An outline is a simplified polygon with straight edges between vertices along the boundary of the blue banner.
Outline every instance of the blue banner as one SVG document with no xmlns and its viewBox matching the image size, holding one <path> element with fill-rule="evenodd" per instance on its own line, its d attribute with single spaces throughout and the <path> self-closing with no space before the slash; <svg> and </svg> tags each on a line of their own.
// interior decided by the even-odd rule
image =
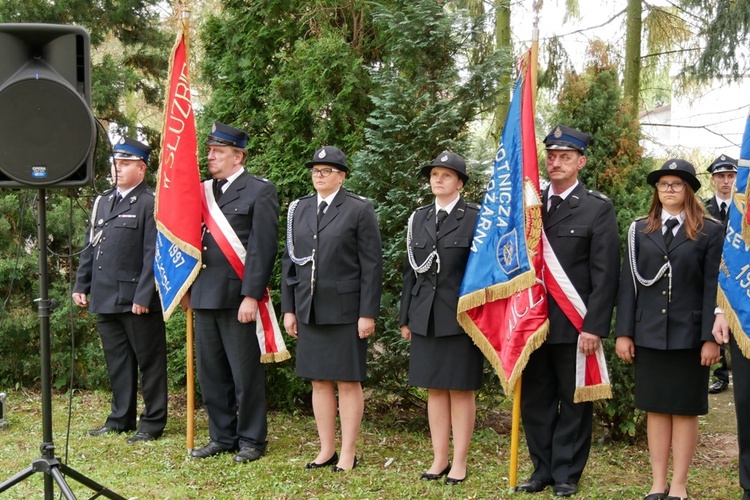
<svg viewBox="0 0 750 500">
<path fill-rule="evenodd" d="M 723 255 L 719 275 L 719 291 L 718 304 L 724 311 L 736 340 L 746 357 L 750 357 L 750 302 L 750 231 L 747 216 L 748 180 L 750 170 L 750 116 L 745 127 L 733 200 L 729 213 L 728 224 L 723 249 Z"/>
<path fill-rule="evenodd" d="M 462 296 L 501 283 L 505 283 L 532 269 L 527 254 L 525 235 L 524 206 L 523 149 L 521 127 L 521 99 L 515 97 L 521 95 L 522 79 L 519 78 L 503 132 L 494 161 L 493 175 L 488 184 L 481 206 L 470 254 L 460 292 Z"/>
</svg>

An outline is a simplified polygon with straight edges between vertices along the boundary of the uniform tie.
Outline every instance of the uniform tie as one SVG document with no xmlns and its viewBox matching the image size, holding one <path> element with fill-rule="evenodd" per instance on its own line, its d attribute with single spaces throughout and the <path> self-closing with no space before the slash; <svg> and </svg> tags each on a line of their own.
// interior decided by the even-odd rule
<svg viewBox="0 0 750 500">
<path fill-rule="evenodd" d="M 115 205 L 119 204 L 122 200 L 123 198 L 120 192 L 118 190 L 115 199 Z"/>
<path fill-rule="evenodd" d="M 665 221 L 665 225 L 667 229 L 664 235 L 664 240 L 668 250 L 674 238 L 673 230 L 679 223 L 677 219 L 673 218 L 670 218 Z"/>
<path fill-rule="evenodd" d="M 722 222 L 726 222 L 727 212 L 727 206 L 726 202 L 722 201 L 720 207 L 720 215 Z"/>
<path fill-rule="evenodd" d="M 558 195 L 554 195 L 550 196 L 550 207 L 548 211 L 548 217 L 551 217 L 558 207 L 563 201 L 562 197 Z"/>
<path fill-rule="evenodd" d="M 438 234 L 443 223 L 447 217 L 448 216 L 448 212 L 444 209 L 440 209 L 438 212 L 437 217 L 437 224 L 436 229 Z"/>
<path fill-rule="evenodd" d="M 228 183 L 227 179 L 214 179 L 213 189 L 214 193 L 214 197 L 217 202 L 220 199 L 223 194 L 223 186 Z"/>
<path fill-rule="evenodd" d="M 320 223 L 325 213 L 325 211 L 328 205 L 326 201 L 320 201 L 322 202 L 318 205 L 317 222 L 319 226 L 321 224 Z"/>
</svg>

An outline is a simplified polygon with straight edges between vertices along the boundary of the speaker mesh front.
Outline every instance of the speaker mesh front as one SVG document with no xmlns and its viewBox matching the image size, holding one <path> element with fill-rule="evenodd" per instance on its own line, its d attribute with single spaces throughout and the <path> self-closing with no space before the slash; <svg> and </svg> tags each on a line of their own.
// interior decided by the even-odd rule
<svg viewBox="0 0 750 500">
<path fill-rule="evenodd" d="M 94 120 L 85 102 L 70 87 L 42 78 L 15 81 L 0 91 L 0 171 L 17 182 L 35 185 L 50 185 L 69 178 L 86 162 L 95 140 Z"/>
</svg>

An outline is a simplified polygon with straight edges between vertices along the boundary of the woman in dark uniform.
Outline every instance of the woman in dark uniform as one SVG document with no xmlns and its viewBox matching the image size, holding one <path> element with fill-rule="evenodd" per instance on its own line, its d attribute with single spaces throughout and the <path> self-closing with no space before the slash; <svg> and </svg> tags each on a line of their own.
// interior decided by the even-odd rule
<svg viewBox="0 0 750 500">
<path fill-rule="evenodd" d="M 296 200 L 289 206 L 286 249 L 282 263 L 282 307 L 286 332 L 297 339 L 296 375 L 312 381 L 313 392 L 312 403 L 321 446 L 316 459 L 305 466 L 309 470 L 332 465 L 334 471 L 350 470 L 356 466 L 355 445 L 362 417 L 364 402 L 361 384 L 366 375 L 367 338 L 374 332 L 375 319 L 379 313 L 382 278 L 382 253 L 380 236 L 373 205 L 364 198 L 349 193 L 341 187 L 348 171 L 345 154 L 331 145 L 317 150 L 312 161 L 307 163 L 316 193 Z M 336 451 L 336 424 L 337 406 L 340 414 L 342 440 L 340 457 Z M 337 404 L 335 385 L 339 399 Z"/>
<path fill-rule="evenodd" d="M 428 388 L 428 416 L 434 455 L 432 464 L 420 479 L 439 480 L 446 474 L 446 484 L 458 484 L 467 477 L 466 459 L 474 426 L 476 411 L 474 391 L 482 386 L 483 355 L 459 325 L 456 318 L 459 293 L 478 215 L 478 207 L 467 203 L 459 194 L 468 179 L 465 162 L 458 154 L 443 151 L 432 163 L 421 167 L 421 173 L 428 177 L 435 199 L 434 203 L 416 210 L 410 218 L 407 233 L 407 258 L 405 263 L 400 317 L 402 337 L 410 341 L 409 384 Z M 448 460 L 451 431 L 453 435 L 453 463 Z"/>
<path fill-rule="evenodd" d="M 698 440 L 698 416 L 708 413 L 708 385 L 709 367 L 719 360 L 719 349 L 711 333 L 716 302 L 717 280 L 724 232 L 721 223 L 706 215 L 696 194 L 700 186 L 693 165 L 682 159 L 672 159 L 648 175 L 647 182 L 655 187 L 652 205 L 648 215 L 633 222 L 628 234 L 628 247 L 622 267 L 615 334 L 617 355 L 626 362 L 635 364 L 635 406 L 647 412 L 647 431 L 653 481 L 647 500 L 687 498 L 687 474 Z M 671 448 L 674 469 L 671 484 L 666 481 Z"/>
</svg>

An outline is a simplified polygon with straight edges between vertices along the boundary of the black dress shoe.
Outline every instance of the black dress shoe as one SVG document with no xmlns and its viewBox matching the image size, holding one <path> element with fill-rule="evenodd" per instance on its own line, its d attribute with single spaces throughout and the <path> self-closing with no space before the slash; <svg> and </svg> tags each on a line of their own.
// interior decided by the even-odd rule
<svg viewBox="0 0 750 500">
<path fill-rule="evenodd" d="M 157 439 L 157 437 L 148 433 L 140 431 L 125 441 L 129 444 L 132 444 L 138 442 L 142 442 L 151 441 Z"/>
<path fill-rule="evenodd" d="M 92 429 L 87 431 L 87 434 L 93 436 L 99 436 L 110 433 L 117 433 L 122 432 L 115 428 L 105 425 L 97 429 Z"/>
<path fill-rule="evenodd" d="M 711 394 L 716 394 L 720 393 L 724 391 L 728 388 L 729 383 L 721 380 L 717 380 L 717 381 L 710 385 L 708 391 Z"/>
<path fill-rule="evenodd" d="M 194 449 L 191 452 L 191 456 L 195 458 L 206 458 L 220 454 L 229 451 L 222 448 L 220 444 L 211 440 L 207 445 L 200 448 Z"/>
<path fill-rule="evenodd" d="M 516 491 L 518 492 L 535 493 L 543 491 L 551 483 L 547 482 L 537 479 L 529 479 L 529 480 L 521 484 L 516 487 Z"/>
<path fill-rule="evenodd" d="M 334 472 L 340 472 L 350 470 L 352 470 L 357 467 L 358 463 L 358 459 L 355 455 L 354 460 L 351 469 L 345 469 L 341 468 L 336 465 L 333 465 L 332 470 Z"/>
<path fill-rule="evenodd" d="M 440 473 L 436 474 L 425 472 L 420 476 L 420 480 L 438 480 L 449 473 L 451 468 L 451 464 L 449 461 L 447 465 Z"/>
<path fill-rule="evenodd" d="M 574 483 L 558 483 L 554 485 L 553 492 L 556 497 L 568 497 L 577 494 L 577 485 Z"/>
<path fill-rule="evenodd" d="M 305 470 L 311 470 L 331 466 L 338 462 L 338 455 L 335 451 L 331 458 L 322 463 L 310 462 L 305 465 Z"/>
<path fill-rule="evenodd" d="M 263 455 L 265 451 L 251 446 L 242 447 L 237 454 L 233 458 L 234 462 L 238 463 L 242 463 L 256 461 Z"/>
</svg>

